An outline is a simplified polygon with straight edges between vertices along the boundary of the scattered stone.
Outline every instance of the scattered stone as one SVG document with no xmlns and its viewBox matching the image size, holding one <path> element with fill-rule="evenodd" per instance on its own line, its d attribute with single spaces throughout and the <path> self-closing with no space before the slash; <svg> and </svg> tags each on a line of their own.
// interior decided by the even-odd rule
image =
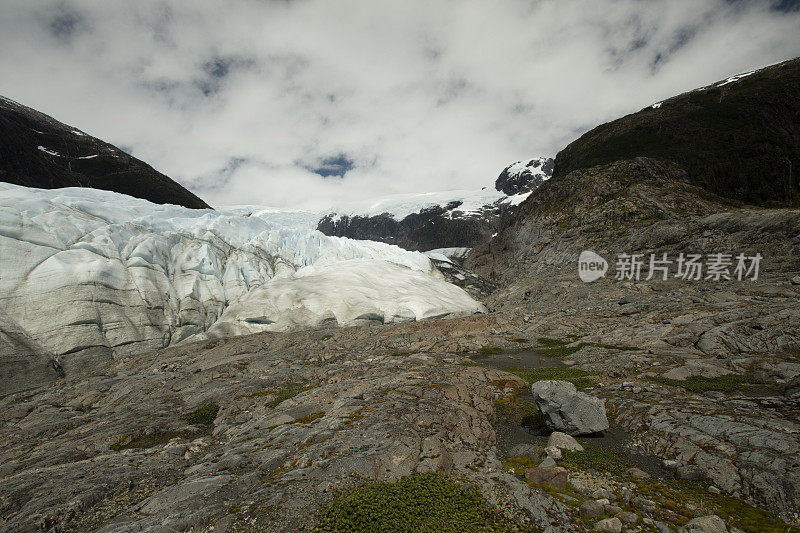
<svg viewBox="0 0 800 533">
<path fill-rule="evenodd" d="M 595 524 L 594 529 L 601 532 L 610 533 L 621 533 L 622 529 L 622 521 L 616 517 L 605 519 L 600 521 Z"/>
<path fill-rule="evenodd" d="M 595 433 L 609 429 L 609 424 L 606 414 L 604 400 L 577 391 L 576 386 L 568 381 L 538 381 L 532 385 L 532 390 L 537 407 L 547 425 L 553 429 L 573 435 L 583 435 Z"/>
<path fill-rule="evenodd" d="M 796 276 L 791 279 L 791 283 L 794 285 L 800 285 L 800 275 L 799 275 L 797 276 Z"/>
<path fill-rule="evenodd" d="M 565 490 L 568 478 L 568 474 L 567 470 L 561 467 L 538 467 L 526 470 L 525 476 L 531 483 L 545 484 L 558 489 Z"/>
<path fill-rule="evenodd" d="M 556 461 L 562 459 L 562 453 L 560 449 L 554 446 L 547 446 L 545 449 L 546 456 Z"/>
<path fill-rule="evenodd" d="M 555 460 L 552 457 L 548 456 L 539 464 L 539 467 L 543 468 L 547 468 L 556 466 L 557 464 Z"/>
<path fill-rule="evenodd" d="M 555 431 L 549 436 L 547 444 L 548 447 L 555 447 L 562 450 L 583 452 L 584 448 L 571 436 L 565 433 L 559 431 Z"/>
<path fill-rule="evenodd" d="M 592 491 L 591 496 L 595 499 L 603 499 L 610 500 L 614 499 L 614 494 L 608 490 L 604 488 L 599 488 Z"/>
<path fill-rule="evenodd" d="M 710 485 L 707 490 L 711 493 L 714 494 L 718 495 L 721 494 L 721 490 L 717 487 L 713 485 Z"/>
<path fill-rule="evenodd" d="M 688 522 L 680 531 L 682 533 L 728 533 L 726 522 L 717 515 L 709 515 L 697 518 L 696 518 Z"/>
<path fill-rule="evenodd" d="M 682 465 L 677 468 L 676 472 L 679 477 L 684 480 L 691 481 L 699 481 L 703 479 L 704 475 L 704 471 L 699 467 L 695 465 Z"/>
<path fill-rule="evenodd" d="M 646 472 L 640 469 L 635 467 L 632 467 L 627 470 L 627 473 L 631 476 L 635 478 L 640 479 L 650 478 L 651 476 Z"/>
<path fill-rule="evenodd" d="M 581 504 L 578 509 L 580 515 L 595 518 L 601 516 L 605 510 L 603 505 L 593 500 L 587 500 Z"/>
<path fill-rule="evenodd" d="M 624 511 L 617 514 L 617 517 L 621 519 L 625 523 L 630 524 L 634 524 L 638 522 L 639 518 L 637 514 L 632 512 Z"/>
</svg>

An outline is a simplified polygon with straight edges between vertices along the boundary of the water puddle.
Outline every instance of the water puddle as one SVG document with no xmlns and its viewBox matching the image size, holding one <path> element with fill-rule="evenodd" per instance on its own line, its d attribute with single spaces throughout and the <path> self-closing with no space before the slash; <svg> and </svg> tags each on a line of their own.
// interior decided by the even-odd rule
<svg viewBox="0 0 800 533">
<path fill-rule="evenodd" d="M 476 363 L 489 367 L 504 370 L 519 369 L 523 370 L 545 368 L 561 368 L 566 366 L 559 358 L 546 356 L 540 354 L 532 350 L 519 350 L 521 351 L 506 352 L 495 354 L 486 355 L 482 354 L 471 355 L 469 358 Z"/>
</svg>

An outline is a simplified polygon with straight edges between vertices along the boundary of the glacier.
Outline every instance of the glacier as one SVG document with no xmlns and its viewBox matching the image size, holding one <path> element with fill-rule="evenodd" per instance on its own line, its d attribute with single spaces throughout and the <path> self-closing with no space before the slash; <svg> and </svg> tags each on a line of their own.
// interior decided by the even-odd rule
<svg viewBox="0 0 800 533">
<path fill-rule="evenodd" d="M 162 348 L 183 341 L 254 332 L 412 320 L 454 314 L 482 312 L 486 309 L 461 289 L 448 283 L 426 255 L 383 243 L 326 236 L 312 228 L 312 214 L 243 207 L 217 210 L 199 210 L 170 205 L 162 205 L 108 191 L 78 188 L 44 190 L 0 183 L 0 305 L 14 325 L 0 325 L 0 331 L 11 330 L 50 352 L 65 369 L 124 355 Z"/>
</svg>

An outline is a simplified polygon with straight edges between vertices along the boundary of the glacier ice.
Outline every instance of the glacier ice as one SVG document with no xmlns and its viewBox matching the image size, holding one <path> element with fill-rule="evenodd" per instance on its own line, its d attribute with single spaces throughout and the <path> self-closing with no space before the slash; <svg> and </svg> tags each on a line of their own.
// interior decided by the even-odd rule
<svg viewBox="0 0 800 533">
<path fill-rule="evenodd" d="M 482 312 L 483 306 L 443 279 L 426 255 L 383 243 L 325 236 L 312 228 L 310 214 L 240 208 L 216 211 L 155 204 L 109 191 L 75 188 L 44 190 L 0 183 L 0 305 L 29 337 L 58 357 L 64 365 L 155 349 L 188 339 L 333 324 L 346 325 L 366 320 L 400 321 L 448 314 Z"/>
</svg>

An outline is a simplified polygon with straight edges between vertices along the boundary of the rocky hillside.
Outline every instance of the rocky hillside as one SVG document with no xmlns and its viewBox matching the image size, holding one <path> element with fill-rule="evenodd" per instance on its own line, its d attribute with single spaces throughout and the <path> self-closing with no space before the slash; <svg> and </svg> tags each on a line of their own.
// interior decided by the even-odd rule
<svg viewBox="0 0 800 533">
<path fill-rule="evenodd" d="M 637 157 L 646 157 L 673 163 L 685 172 L 689 182 L 717 195 L 749 204 L 768 206 L 800 205 L 800 58 L 769 67 L 731 77 L 708 86 L 657 103 L 638 112 L 597 127 L 570 144 L 556 156 L 554 176 L 562 177 L 574 171 Z"/>
<path fill-rule="evenodd" d="M 781 154 L 797 155 L 800 145 L 792 117 L 797 103 L 780 100 L 796 89 L 797 60 L 738 78 L 734 77 L 600 127 L 569 146 L 557 156 L 555 175 L 523 202 L 502 233 L 468 257 L 465 266 L 501 285 L 487 300 L 488 308 L 526 323 L 523 336 L 544 339 L 581 371 L 602 373 L 609 382 L 601 393 L 612 407 L 611 425 L 636 435 L 637 449 L 660 457 L 668 464 L 682 463 L 695 474 L 684 473 L 797 524 L 800 520 L 800 464 L 795 453 L 800 427 L 800 209 L 741 205 L 745 203 L 790 204 L 790 189 L 781 189 Z M 754 144 L 731 155 L 729 140 L 741 138 Z M 667 141 L 657 149 L 659 134 L 672 132 L 682 143 Z M 583 282 L 578 268 L 600 272 Z M 746 135 L 740 130 L 742 117 L 763 122 L 750 122 Z M 687 262 L 694 253 L 699 270 L 691 271 Z M 702 132 L 702 141 L 683 134 Z"/>
<path fill-rule="evenodd" d="M 553 159 L 540 157 L 526 161 L 520 161 L 506 167 L 495 181 L 493 191 L 460 191 L 449 193 L 422 194 L 393 201 L 389 199 L 382 204 L 384 211 L 378 213 L 374 207 L 365 208 L 353 207 L 334 210 L 320 220 L 317 229 L 327 235 L 372 240 L 394 244 L 409 250 L 429 250 L 438 248 L 471 247 L 486 242 L 504 227 L 506 221 L 523 199 L 552 175 Z M 409 209 L 410 201 L 419 204 Z"/>
<path fill-rule="evenodd" d="M 66 187 L 87 187 L 118 192 L 160 204 L 173 204 L 191 208 L 210 208 L 205 202 L 177 183 L 148 165 L 113 146 L 56 120 L 51 117 L 0 96 L 0 181 L 31 187 L 50 189 Z"/>
</svg>

